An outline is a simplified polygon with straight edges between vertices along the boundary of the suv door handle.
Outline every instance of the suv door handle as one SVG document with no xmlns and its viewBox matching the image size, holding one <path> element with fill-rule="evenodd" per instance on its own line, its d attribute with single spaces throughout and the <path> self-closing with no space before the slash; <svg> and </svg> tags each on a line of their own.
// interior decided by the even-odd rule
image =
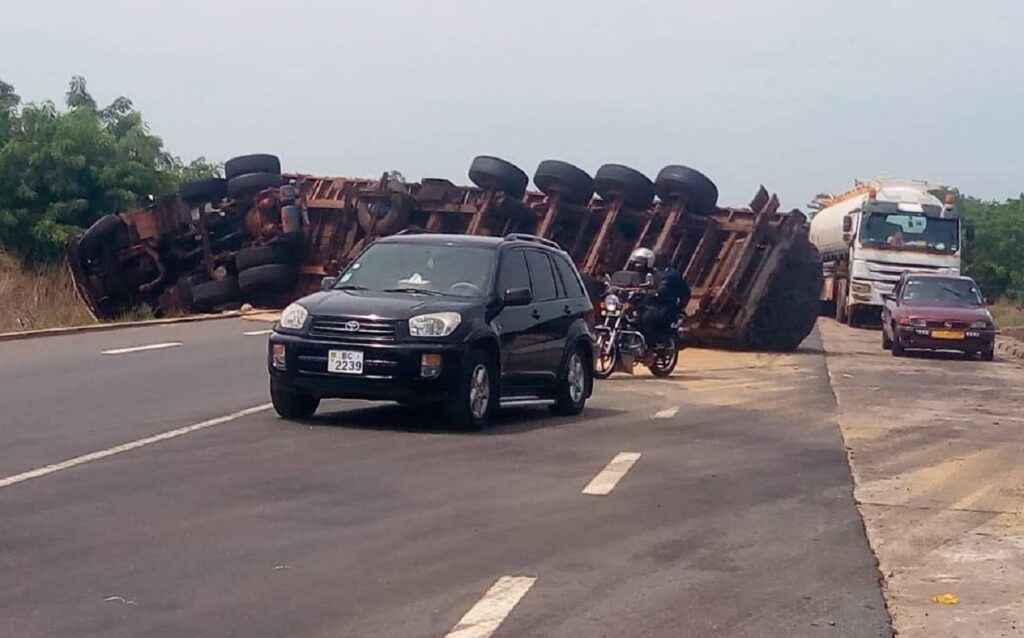
<svg viewBox="0 0 1024 638">
<path fill-rule="evenodd" d="M 541 314 L 538 309 L 534 309 L 530 315 L 534 318 L 532 319 L 538 320 L 541 318 Z"/>
</svg>

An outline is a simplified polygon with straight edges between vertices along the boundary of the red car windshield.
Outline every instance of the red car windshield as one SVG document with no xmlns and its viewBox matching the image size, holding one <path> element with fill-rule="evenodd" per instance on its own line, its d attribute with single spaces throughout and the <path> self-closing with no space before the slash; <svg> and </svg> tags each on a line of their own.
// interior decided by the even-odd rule
<svg viewBox="0 0 1024 638">
<path fill-rule="evenodd" d="M 985 304 L 974 282 L 962 279 L 922 278 L 909 278 L 904 285 L 901 298 L 905 305 L 925 306 L 981 307 Z"/>
</svg>

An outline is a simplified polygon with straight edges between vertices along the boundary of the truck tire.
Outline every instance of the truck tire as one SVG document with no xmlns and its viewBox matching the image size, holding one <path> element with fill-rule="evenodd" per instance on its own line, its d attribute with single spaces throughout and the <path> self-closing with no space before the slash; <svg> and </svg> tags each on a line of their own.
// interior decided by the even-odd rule
<svg viewBox="0 0 1024 638">
<path fill-rule="evenodd" d="M 237 277 L 229 276 L 223 279 L 196 284 L 191 287 L 191 308 L 196 311 L 207 311 L 225 303 L 239 299 L 239 287 Z"/>
<path fill-rule="evenodd" d="M 638 171 L 627 166 L 615 164 L 605 164 L 598 169 L 594 179 L 595 189 L 602 199 L 611 201 L 616 198 L 621 198 L 626 207 L 637 210 L 647 210 L 653 203 L 655 195 L 654 186 L 650 179 Z"/>
<path fill-rule="evenodd" d="M 663 168 L 658 174 L 655 181 L 655 190 L 659 198 L 665 201 L 682 200 L 685 212 L 694 215 L 704 216 L 713 212 L 717 204 L 718 196 L 717 186 L 707 177 L 697 170 L 681 165 L 671 165 Z"/>
<path fill-rule="evenodd" d="M 238 285 L 243 294 L 249 295 L 264 293 L 268 294 L 285 292 L 295 283 L 298 273 L 296 267 L 290 264 L 267 264 L 250 268 L 241 272 L 238 277 Z"/>
<path fill-rule="evenodd" d="M 227 195 L 233 199 L 240 199 L 269 188 L 275 188 L 280 187 L 282 183 L 282 179 L 279 174 L 267 173 L 251 173 L 242 175 L 232 178 L 227 181 Z"/>
<path fill-rule="evenodd" d="M 478 156 L 473 161 L 469 170 L 469 177 L 475 185 L 485 190 L 501 191 L 514 198 L 522 198 L 525 194 L 529 179 L 528 175 L 515 165 L 499 158 L 488 156 Z"/>
<path fill-rule="evenodd" d="M 594 192 L 594 179 L 583 170 L 571 164 L 557 160 L 545 160 L 540 163 L 535 171 L 533 180 L 535 185 L 545 194 L 549 196 L 560 194 L 566 202 L 579 205 L 586 205 L 592 197 Z"/>
<path fill-rule="evenodd" d="M 394 234 L 406 228 L 408 224 L 412 213 L 417 207 L 417 203 L 412 197 L 402 193 L 392 193 L 388 201 L 375 202 L 369 206 L 359 206 L 358 211 L 358 220 L 361 228 L 368 232 L 373 229 L 374 234 L 383 236 Z M 373 224 L 376 216 L 376 225 Z"/>
<path fill-rule="evenodd" d="M 794 240 L 779 266 L 766 294 L 754 315 L 748 342 L 754 349 L 770 351 L 791 351 L 796 350 L 814 327 L 818 314 L 820 292 L 822 285 L 822 274 L 821 259 L 817 249 L 810 242 L 806 234 L 800 233 Z"/>
<path fill-rule="evenodd" d="M 236 269 L 240 272 L 256 267 L 269 264 L 290 264 L 296 261 L 297 254 L 294 245 L 290 242 L 283 241 L 259 246 L 251 246 L 240 250 L 236 253 L 235 260 Z"/>
<path fill-rule="evenodd" d="M 848 309 L 846 304 L 847 296 L 847 289 L 848 283 L 846 279 L 840 279 L 836 281 L 835 290 L 835 318 L 837 322 L 844 324 L 848 323 Z"/>
<path fill-rule="evenodd" d="M 244 175 L 255 173 L 281 174 L 281 168 L 280 161 L 277 156 L 268 154 L 251 154 L 232 158 L 225 163 L 225 175 L 228 180 Z"/>
<path fill-rule="evenodd" d="M 182 183 L 179 189 L 180 198 L 187 203 L 211 202 L 220 200 L 227 196 L 226 180 L 223 178 L 209 178 L 207 179 L 186 182 Z"/>
<path fill-rule="evenodd" d="M 84 231 L 78 242 L 78 253 L 81 258 L 91 259 L 100 254 L 105 247 L 109 246 L 117 249 L 126 246 L 129 241 L 128 227 L 118 215 L 111 214 L 100 218 Z"/>
</svg>

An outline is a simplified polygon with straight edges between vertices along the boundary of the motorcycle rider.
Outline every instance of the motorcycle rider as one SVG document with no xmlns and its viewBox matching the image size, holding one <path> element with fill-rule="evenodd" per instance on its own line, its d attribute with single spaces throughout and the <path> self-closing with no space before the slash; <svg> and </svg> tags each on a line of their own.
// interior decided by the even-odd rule
<svg viewBox="0 0 1024 638">
<path fill-rule="evenodd" d="M 651 249 L 641 247 L 632 252 L 627 263 L 627 270 L 635 274 L 635 279 L 644 282 L 650 281 L 654 295 L 640 312 L 640 331 L 649 347 L 653 347 L 668 331 L 672 324 L 679 316 L 682 308 L 690 301 L 690 288 L 678 269 L 671 264 L 668 255 L 663 254 L 657 257 Z"/>
</svg>

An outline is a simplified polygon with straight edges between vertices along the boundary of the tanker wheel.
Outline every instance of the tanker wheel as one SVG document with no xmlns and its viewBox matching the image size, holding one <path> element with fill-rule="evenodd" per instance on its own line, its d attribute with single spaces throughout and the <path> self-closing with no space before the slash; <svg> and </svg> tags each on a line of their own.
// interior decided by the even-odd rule
<svg viewBox="0 0 1024 638">
<path fill-rule="evenodd" d="M 282 179 L 279 174 L 269 173 L 252 173 L 242 175 L 232 178 L 227 181 L 227 195 L 233 199 L 239 199 L 259 192 L 269 188 L 275 188 L 280 187 L 282 183 Z"/>
<path fill-rule="evenodd" d="M 375 235 L 392 235 L 406 228 L 412 213 L 416 208 L 416 201 L 411 197 L 402 193 L 392 193 L 387 200 L 372 201 L 369 205 L 358 207 L 358 222 L 362 229 L 369 232 L 372 228 Z"/>
<path fill-rule="evenodd" d="M 232 275 L 220 280 L 205 282 L 193 285 L 190 292 L 192 309 L 196 311 L 208 311 L 238 298 L 239 292 L 238 280 Z"/>
<path fill-rule="evenodd" d="M 560 194 L 566 202 L 581 205 L 587 204 L 593 196 L 594 190 L 594 180 L 583 170 L 569 163 L 556 160 L 545 160 L 538 165 L 533 178 L 534 184 L 545 194 L 549 196 Z"/>
<path fill-rule="evenodd" d="M 79 238 L 78 252 L 81 257 L 87 259 L 92 259 L 96 257 L 106 248 L 111 248 L 115 250 L 125 247 L 129 244 L 129 228 L 118 215 L 110 214 L 100 218 L 89 227 Z"/>
<path fill-rule="evenodd" d="M 756 312 L 752 324 L 749 341 L 754 349 L 770 351 L 791 351 L 796 349 L 813 329 L 819 311 L 819 295 L 822 284 L 821 256 L 805 234 L 799 234 L 792 243 Z"/>
<path fill-rule="evenodd" d="M 706 176 L 697 170 L 681 165 L 671 165 L 663 168 L 658 174 L 655 181 L 655 189 L 658 196 L 665 201 L 682 200 L 687 213 L 695 215 L 707 215 L 713 212 L 717 204 L 718 198 L 718 190 L 715 184 Z"/>
<path fill-rule="evenodd" d="M 599 168 L 595 175 L 594 182 L 596 192 L 605 200 L 621 198 L 626 207 L 637 210 L 646 210 L 653 204 L 655 193 L 654 186 L 650 179 L 638 171 L 626 166 L 615 164 L 605 164 Z"/>
<path fill-rule="evenodd" d="M 488 156 L 478 156 L 473 161 L 469 170 L 469 176 L 473 183 L 484 190 L 501 191 L 514 198 L 522 198 L 525 194 L 529 179 L 528 175 L 515 165 L 499 158 Z"/>
<path fill-rule="evenodd" d="M 180 198 L 187 203 L 215 202 L 221 200 L 227 195 L 226 180 L 222 178 L 209 178 L 200 180 L 186 182 L 182 183 L 179 189 Z"/>
</svg>

